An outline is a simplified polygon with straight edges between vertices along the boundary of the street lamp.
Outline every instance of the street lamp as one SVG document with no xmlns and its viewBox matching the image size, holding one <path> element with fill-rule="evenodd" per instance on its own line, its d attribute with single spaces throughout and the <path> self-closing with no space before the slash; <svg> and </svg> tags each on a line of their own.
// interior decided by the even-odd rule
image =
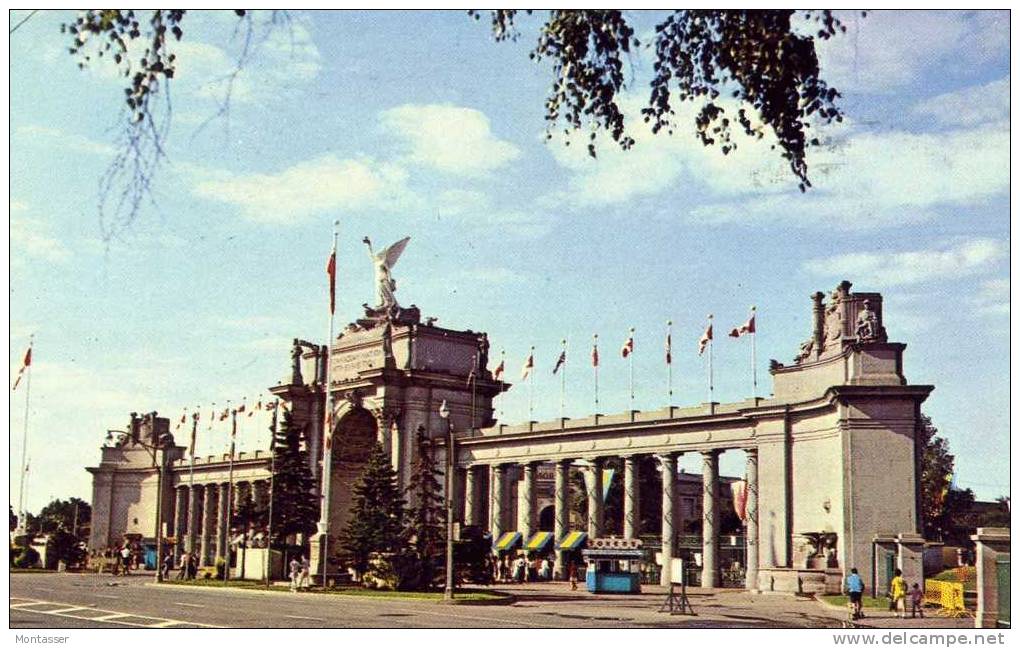
<svg viewBox="0 0 1020 648">
<path fill-rule="evenodd" d="M 439 416 L 447 423 L 447 443 L 445 481 L 446 499 L 446 567 L 444 597 L 444 601 L 452 601 L 454 597 L 454 586 L 453 535 L 453 484 L 454 446 L 452 424 L 449 419 L 450 413 L 446 400 L 444 399 L 439 409 Z"/>
<path fill-rule="evenodd" d="M 157 450 L 163 450 L 158 466 L 157 475 L 156 528 L 155 540 L 156 544 L 156 559 L 155 582 L 160 584 L 163 580 L 162 566 L 163 552 L 162 514 L 163 484 L 165 474 L 166 458 L 165 451 L 166 447 L 175 445 L 172 433 L 166 432 L 158 437 L 156 443 L 151 445 L 139 440 L 135 440 L 134 444 L 140 446 L 146 450 L 152 459 L 152 467 L 157 469 Z M 128 437 L 128 433 L 117 432 L 117 441 L 121 442 Z M 105 439 L 109 442 L 114 440 L 114 433 L 108 432 Z M 152 419 L 155 427 L 155 412 Z"/>
</svg>

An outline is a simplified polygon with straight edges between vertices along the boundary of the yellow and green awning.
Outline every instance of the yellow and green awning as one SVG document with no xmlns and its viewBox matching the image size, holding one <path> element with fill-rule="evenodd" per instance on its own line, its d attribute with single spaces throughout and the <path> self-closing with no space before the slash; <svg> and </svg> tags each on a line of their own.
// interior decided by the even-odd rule
<svg viewBox="0 0 1020 648">
<path fill-rule="evenodd" d="M 543 531 L 538 531 L 526 542 L 525 549 L 529 551 L 542 551 L 549 543 L 552 539 L 553 535 L 551 532 Z"/>
<path fill-rule="evenodd" d="M 513 531 L 509 531 L 502 534 L 495 543 L 494 548 L 498 551 L 506 551 L 515 547 L 522 537 L 521 533 Z"/>
<path fill-rule="evenodd" d="M 576 549 L 587 539 L 587 533 L 579 531 L 571 531 L 560 541 L 559 549 L 567 551 Z"/>
</svg>

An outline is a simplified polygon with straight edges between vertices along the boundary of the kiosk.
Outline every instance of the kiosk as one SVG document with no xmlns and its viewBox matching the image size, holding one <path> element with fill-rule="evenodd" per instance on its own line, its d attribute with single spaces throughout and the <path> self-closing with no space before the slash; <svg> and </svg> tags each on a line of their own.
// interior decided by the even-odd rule
<svg viewBox="0 0 1020 648">
<path fill-rule="evenodd" d="M 589 546 L 581 552 L 588 564 L 586 575 L 586 588 L 591 593 L 640 593 L 640 569 L 643 553 L 640 540 L 611 537 L 607 538 L 589 538 Z"/>
</svg>

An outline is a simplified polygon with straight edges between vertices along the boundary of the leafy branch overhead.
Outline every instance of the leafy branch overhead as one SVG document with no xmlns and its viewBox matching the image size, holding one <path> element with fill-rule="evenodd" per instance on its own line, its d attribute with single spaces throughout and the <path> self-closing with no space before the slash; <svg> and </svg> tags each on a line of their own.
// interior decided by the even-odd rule
<svg viewBox="0 0 1020 648">
<path fill-rule="evenodd" d="M 654 42 L 644 47 L 654 49 L 655 56 L 649 101 L 641 112 L 654 133 L 675 130 L 676 103 L 690 102 L 698 108 L 694 126 L 703 145 L 718 145 L 725 155 L 737 148 L 731 132 L 735 125 L 754 139 L 764 138 L 763 126 L 769 129 L 803 192 L 809 185 L 806 150 L 820 142 L 807 133 L 813 119 L 822 124 L 843 119 L 835 100 L 841 95 L 821 78 L 815 39 L 829 39 L 847 28 L 828 10 L 677 10 L 655 26 Z M 552 59 L 554 81 L 546 102 L 547 138 L 556 124 L 565 123 L 564 133 L 590 127 L 588 151 L 594 158 L 598 133 L 604 131 L 625 150 L 633 146 L 618 99 L 627 88 L 623 60 L 641 45 L 623 12 L 614 10 L 553 11 L 540 29 L 537 45 L 529 56 L 535 60 Z M 492 10 L 491 25 L 496 41 L 517 40 L 517 10 Z M 733 115 L 722 103 L 723 96 L 736 100 L 740 106 Z M 798 13 L 803 20 L 795 26 Z"/>
</svg>

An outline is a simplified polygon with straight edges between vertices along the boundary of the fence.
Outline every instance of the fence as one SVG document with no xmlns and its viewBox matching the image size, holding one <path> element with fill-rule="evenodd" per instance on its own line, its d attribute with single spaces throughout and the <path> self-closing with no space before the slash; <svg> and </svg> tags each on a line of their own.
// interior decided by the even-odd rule
<svg viewBox="0 0 1020 648">
<path fill-rule="evenodd" d="M 959 617 L 970 616 L 964 605 L 964 585 L 960 582 L 950 582 L 925 579 L 924 604 L 940 605 L 939 616 Z"/>
</svg>

